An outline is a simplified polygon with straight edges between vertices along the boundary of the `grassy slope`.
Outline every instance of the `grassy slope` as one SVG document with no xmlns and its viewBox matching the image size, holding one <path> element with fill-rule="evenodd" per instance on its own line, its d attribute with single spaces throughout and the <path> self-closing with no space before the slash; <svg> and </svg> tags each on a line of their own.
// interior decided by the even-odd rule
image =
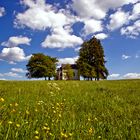
<svg viewBox="0 0 140 140">
<path fill-rule="evenodd" d="M 75 140 L 79 139 L 84 140 L 109 139 L 114 139 L 118 140 L 125 139 L 140 139 L 140 80 L 133 80 L 127 81 L 102 81 L 98 82 L 76 81 L 36 81 L 24 82 L 4 81 L 0 81 L 0 98 L 4 98 L 4 101 L 0 101 L 0 140 L 9 139 L 29 140 L 38 139 L 68 139 Z"/>
</svg>

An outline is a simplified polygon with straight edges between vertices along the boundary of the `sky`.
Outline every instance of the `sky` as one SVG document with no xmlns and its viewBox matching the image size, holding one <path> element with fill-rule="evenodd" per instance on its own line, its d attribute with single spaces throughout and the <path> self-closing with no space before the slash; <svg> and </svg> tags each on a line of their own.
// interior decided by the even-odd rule
<svg viewBox="0 0 140 140">
<path fill-rule="evenodd" d="M 78 58 L 79 54 L 79 50 L 82 43 L 90 39 L 94 36 L 102 41 L 101 42 L 104 49 L 105 57 L 106 62 L 107 60 L 106 66 L 109 71 L 109 75 L 108 79 L 131 79 L 140 78 L 140 0 L 118 0 L 114 2 L 113 0 L 0 0 L 0 67 L 1 65 L 0 74 L 0 80 L 28 80 L 25 76 L 26 72 L 26 65 L 32 54 L 37 53 L 43 53 L 50 56 L 55 57 L 59 60 L 58 65 L 68 63 L 73 64 Z"/>
</svg>

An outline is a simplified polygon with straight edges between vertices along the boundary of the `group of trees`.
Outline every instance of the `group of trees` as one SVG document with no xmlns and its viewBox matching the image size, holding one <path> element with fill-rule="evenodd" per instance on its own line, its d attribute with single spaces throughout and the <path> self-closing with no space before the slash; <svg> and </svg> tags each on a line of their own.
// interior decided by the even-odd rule
<svg viewBox="0 0 140 140">
<path fill-rule="evenodd" d="M 96 80 L 102 79 L 106 79 L 108 75 L 108 71 L 105 66 L 106 61 L 104 59 L 104 51 L 100 41 L 94 37 L 88 41 L 85 41 L 81 46 L 81 48 L 79 52 L 79 58 L 76 63 L 78 67 L 79 72 L 79 76 L 80 75 L 84 77 L 84 79 L 91 80 L 94 78 Z M 28 71 L 26 75 L 29 78 L 42 78 L 44 77 L 46 81 L 47 76 L 49 81 L 51 77 L 55 77 L 56 75 L 56 65 L 58 61 L 57 59 L 49 56 L 47 56 L 41 53 L 36 53 L 38 54 L 33 54 L 28 63 L 26 66 Z M 72 77 L 73 73 L 72 69 L 71 71 L 70 65 L 66 65 L 65 71 L 66 69 L 67 71 L 68 77 Z"/>
<path fill-rule="evenodd" d="M 47 56 L 41 53 L 36 53 L 38 54 L 33 54 L 28 63 L 26 66 L 28 71 L 26 74 L 27 77 L 30 78 L 40 78 L 44 77 L 46 81 L 47 76 L 49 81 L 50 79 L 50 78 L 55 76 L 56 74 L 55 69 L 56 71 L 56 64 L 58 61 L 57 59 L 49 56 Z"/>
</svg>

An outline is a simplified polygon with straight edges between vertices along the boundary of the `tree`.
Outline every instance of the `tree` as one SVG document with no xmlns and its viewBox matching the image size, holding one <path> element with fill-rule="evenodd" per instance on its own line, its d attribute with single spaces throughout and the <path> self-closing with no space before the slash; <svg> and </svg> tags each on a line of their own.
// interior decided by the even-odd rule
<svg viewBox="0 0 140 140">
<path fill-rule="evenodd" d="M 104 59 L 105 55 L 104 57 L 104 51 L 102 46 L 100 40 L 99 40 L 94 37 L 93 38 L 88 41 L 87 41 L 83 43 L 81 48 L 79 52 L 79 60 L 78 58 L 77 63 L 80 75 L 84 77 L 84 78 L 89 80 L 90 79 L 95 78 L 95 80 L 99 80 L 100 78 L 102 79 L 106 79 L 108 75 L 108 71 L 105 66 L 106 61 Z"/>
<path fill-rule="evenodd" d="M 65 71 L 67 80 L 72 80 L 74 76 L 74 71 L 72 69 L 70 64 L 65 64 L 63 67 L 63 68 Z"/>
<path fill-rule="evenodd" d="M 28 71 L 26 74 L 27 77 L 30 78 L 42 78 L 44 77 L 46 81 L 47 76 L 50 81 L 50 78 L 55 76 L 56 72 L 55 74 L 56 66 L 56 62 L 59 61 L 55 58 L 48 56 L 45 55 L 41 53 L 36 53 L 38 54 L 33 54 L 28 63 L 26 66 Z"/>
</svg>

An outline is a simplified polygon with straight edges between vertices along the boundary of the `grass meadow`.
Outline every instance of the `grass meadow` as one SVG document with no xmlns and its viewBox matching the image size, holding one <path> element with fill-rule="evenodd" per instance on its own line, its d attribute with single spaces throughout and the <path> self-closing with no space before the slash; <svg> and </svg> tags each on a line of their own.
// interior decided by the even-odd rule
<svg viewBox="0 0 140 140">
<path fill-rule="evenodd" d="M 124 80 L 120 81 L 101 81 L 97 82 L 79 81 L 0 81 L 0 140 L 37 140 L 35 139 L 44 140 L 111 140 L 140 140 L 140 80 Z"/>
</svg>

